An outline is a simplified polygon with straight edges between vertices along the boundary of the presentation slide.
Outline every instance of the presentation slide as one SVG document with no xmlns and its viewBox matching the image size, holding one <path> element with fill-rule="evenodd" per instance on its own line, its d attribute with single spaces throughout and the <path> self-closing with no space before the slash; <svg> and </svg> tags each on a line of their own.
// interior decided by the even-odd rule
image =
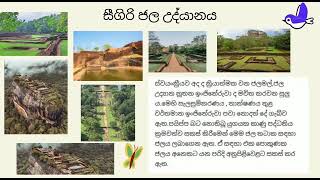
<svg viewBox="0 0 320 180">
<path fill-rule="evenodd" d="M 320 117 L 319 113 L 320 101 L 320 48 L 320 2 L 132 2 L 0 2 L 0 177 L 15 178 L 181 178 L 320 178 Z"/>
</svg>

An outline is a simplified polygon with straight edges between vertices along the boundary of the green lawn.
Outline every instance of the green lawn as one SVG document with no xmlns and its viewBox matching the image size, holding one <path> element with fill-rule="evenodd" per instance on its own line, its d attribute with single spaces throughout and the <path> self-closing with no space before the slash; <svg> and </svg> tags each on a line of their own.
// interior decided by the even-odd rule
<svg viewBox="0 0 320 180">
<path fill-rule="evenodd" d="M 9 42 L 1 42 L 0 40 L 0 56 L 38 56 L 41 50 L 36 49 L 38 48 L 47 48 L 48 46 L 51 42 L 49 41 L 45 43 L 38 43 L 36 42 L 41 42 L 39 38 L 45 37 L 49 37 L 52 35 L 48 34 L 36 34 L 31 36 L 24 39 L 18 39 L 4 40 L 7 41 L 11 41 Z M 67 40 L 63 40 L 61 43 L 60 47 L 60 51 L 62 56 L 67 56 L 68 50 Z M 35 48 L 33 49 L 26 50 L 22 49 L 11 49 L 15 47 Z"/>
<path fill-rule="evenodd" d="M 33 39 L 23 40 L 16 39 L 14 40 L 4 40 L 0 41 L 1 42 L 5 41 L 5 42 L 20 43 L 34 43 L 37 42 L 35 43 L 43 42 L 37 39 Z"/>
<path fill-rule="evenodd" d="M 23 47 L 38 48 L 46 48 L 50 42 L 45 43 L 41 44 L 24 43 L 15 43 L 1 42 L 0 45 L 0 49 L 5 49 L 13 47 Z"/>
<path fill-rule="evenodd" d="M 163 54 L 162 56 L 158 57 L 158 60 L 164 62 L 162 63 L 152 63 L 152 60 L 149 60 L 149 72 L 154 72 L 160 68 L 160 67 L 166 63 L 168 63 L 171 57 L 171 55 L 169 55 Z"/>
<path fill-rule="evenodd" d="M 154 72 L 160 68 L 160 66 L 164 65 L 160 63 L 149 63 L 149 72 Z"/>
<path fill-rule="evenodd" d="M 68 40 L 62 40 L 60 43 L 60 52 L 61 54 L 59 55 L 63 56 L 67 56 L 68 54 Z"/>
<path fill-rule="evenodd" d="M 0 42 L 0 56 L 34 56 L 39 55 L 37 54 L 41 52 L 40 51 L 36 49 L 34 50 L 27 50 L 11 49 L 9 48 L 18 47 L 22 47 L 39 48 L 45 48 L 48 46 L 49 42 L 43 44 L 39 44 L 21 43 L 16 43 Z"/>
<path fill-rule="evenodd" d="M 35 51 L 29 50 L 4 50 L 0 49 L 0 56 L 36 56 L 41 52 L 36 50 Z"/>
<path fill-rule="evenodd" d="M 206 72 L 206 63 L 198 62 L 199 63 L 194 63 L 186 62 L 186 56 L 182 54 L 176 54 L 176 56 L 178 59 L 179 60 L 182 62 L 194 71 L 197 72 Z"/>
<path fill-rule="evenodd" d="M 49 37 L 52 35 L 48 34 L 35 34 L 31 36 L 33 40 L 34 39 L 39 39 L 43 37 Z"/>
<path fill-rule="evenodd" d="M 290 64 L 288 64 L 285 58 L 281 56 L 272 56 L 276 62 L 276 64 L 269 64 L 249 63 L 245 63 L 251 56 L 245 56 L 243 59 L 239 60 L 230 60 L 227 58 L 219 60 L 217 64 L 220 65 L 224 65 L 228 63 L 229 62 L 236 62 L 236 64 L 235 64 L 228 69 L 232 70 L 236 70 L 235 71 L 239 70 L 258 71 L 256 72 L 263 71 L 271 71 L 269 72 L 278 71 L 290 71 Z M 266 58 L 266 56 L 255 56 L 258 58 Z M 219 56 L 218 59 L 220 59 Z"/>
</svg>

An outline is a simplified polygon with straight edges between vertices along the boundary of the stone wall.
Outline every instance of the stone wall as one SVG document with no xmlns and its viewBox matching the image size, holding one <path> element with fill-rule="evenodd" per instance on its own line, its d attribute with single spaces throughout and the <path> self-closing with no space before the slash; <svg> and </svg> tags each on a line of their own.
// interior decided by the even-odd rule
<svg viewBox="0 0 320 180">
<path fill-rule="evenodd" d="M 136 41 L 138 42 L 133 42 L 128 44 L 121 48 L 110 48 L 104 52 L 104 60 L 106 61 L 110 61 L 118 58 L 122 56 L 132 55 L 133 54 L 137 54 L 142 55 L 143 50 L 142 48 L 143 46 L 142 41 Z"/>
</svg>

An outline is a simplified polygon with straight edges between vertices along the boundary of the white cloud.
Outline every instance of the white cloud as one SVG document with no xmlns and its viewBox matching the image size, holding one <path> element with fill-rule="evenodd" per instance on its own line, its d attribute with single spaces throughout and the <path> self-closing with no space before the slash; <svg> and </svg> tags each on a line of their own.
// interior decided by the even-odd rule
<svg viewBox="0 0 320 180">
<path fill-rule="evenodd" d="M 18 19 L 27 21 L 31 21 L 35 19 L 38 19 L 42 17 L 47 16 L 54 14 L 60 14 L 57 12 L 19 12 Z"/>
</svg>

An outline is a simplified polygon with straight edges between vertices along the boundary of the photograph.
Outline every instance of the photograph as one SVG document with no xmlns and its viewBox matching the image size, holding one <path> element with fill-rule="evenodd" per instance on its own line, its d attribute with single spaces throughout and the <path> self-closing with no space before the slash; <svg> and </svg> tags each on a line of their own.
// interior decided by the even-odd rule
<svg viewBox="0 0 320 180">
<path fill-rule="evenodd" d="M 218 32 L 217 39 L 217 71 L 220 72 L 290 72 L 290 29 L 243 29 L 241 30 L 225 30 Z"/>
<path fill-rule="evenodd" d="M 104 143 L 18 143 L 16 146 L 17 155 L 16 162 L 18 175 L 93 175 L 114 174 L 114 144 Z"/>
<path fill-rule="evenodd" d="M 198 31 L 149 31 L 149 72 L 206 72 L 206 32 Z"/>
<path fill-rule="evenodd" d="M 111 141 L 115 142 L 120 141 L 135 141 L 135 85 L 82 85 L 81 90 L 81 141 Z"/>
<path fill-rule="evenodd" d="M 67 117 L 68 83 L 67 60 L 34 60 L 14 59 L 5 61 L 5 110 L 5 134 L 67 134 Z"/>
<path fill-rule="evenodd" d="M 68 12 L 0 12 L 0 56 L 68 56 Z"/>
<path fill-rule="evenodd" d="M 74 31 L 74 45 L 73 49 L 74 53 L 73 70 L 73 77 L 75 81 L 142 81 L 143 77 L 143 51 L 142 32 L 138 31 Z"/>
</svg>

